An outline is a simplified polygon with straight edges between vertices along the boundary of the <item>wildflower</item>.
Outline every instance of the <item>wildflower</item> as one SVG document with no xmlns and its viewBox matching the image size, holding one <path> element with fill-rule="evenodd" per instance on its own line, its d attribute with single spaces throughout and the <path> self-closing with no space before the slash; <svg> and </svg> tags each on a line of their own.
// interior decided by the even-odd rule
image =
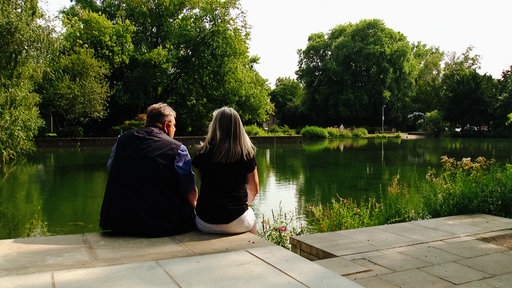
<svg viewBox="0 0 512 288">
<path fill-rule="evenodd" d="M 461 165 L 464 170 L 468 170 L 472 168 L 473 165 L 471 161 L 471 158 L 467 157 L 469 158 L 463 158 L 461 161 Z"/>
</svg>

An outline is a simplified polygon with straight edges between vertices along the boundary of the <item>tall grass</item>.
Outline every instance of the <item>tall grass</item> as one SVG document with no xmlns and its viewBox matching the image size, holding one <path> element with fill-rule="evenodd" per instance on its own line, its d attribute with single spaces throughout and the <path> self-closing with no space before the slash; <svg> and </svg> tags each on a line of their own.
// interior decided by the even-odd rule
<svg viewBox="0 0 512 288">
<path fill-rule="evenodd" d="M 364 201 L 355 201 L 351 199 L 344 199 L 339 197 L 331 201 L 330 205 L 309 205 L 307 208 L 308 222 L 311 231 L 320 232 L 326 232 L 389 224 L 410 221 L 420 219 L 425 216 L 415 200 L 411 198 L 405 185 L 400 184 L 399 175 L 393 178 L 387 190 L 387 194 L 381 195 L 381 201 L 379 202 L 374 198 L 370 198 Z"/>
<path fill-rule="evenodd" d="M 306 206 L 308 227 L 300 232 L 325 232 L 359 228 L 380 225 L 463 214 L 482 213 L 504 217 L 512 218 L 512 164 L 498 166 L 494 160 L 488 160 L 483 157 L 479 157 L 474 161 L 470 158 L 464 158 L 459 161 L 444 155 L 441 159 L 442 166 L 441 170 L 430 169 L 425 178 L 412 188 L 400 182 L 399 174 L 393 178 L 387 189 L 387 193 L 380 193 L 380 202 L 373 198 L 359 202 L 339 197 L 332 199 L 328 205 L 317 204 Z M 270 226 L 274 223 L 282 223 L 282 214 L 273 215 L 273 219 L 267 219 Z M 286 239 L 279 239 L 284 241 L 294 235 L 287 235 Z"/>
<path fill-rule="evenodd" d="M 511 218 L 512 216 L 512 165 L 508 164 L 501 166 L 496 165 L 495 160 L 488 160 L 483 157 L 479 157 L 474 161 L 470 158 L 464 158 L 460 161 L 443 156 L 441 160 L 442 166 L 441 172 L 431 169 L 428 173 L 426 179 L 421 188 L 421 193 L 425 210 L 433 217 L 438 217 L 461 214 L 476 213 L 482 213 Z"/>
</svg>

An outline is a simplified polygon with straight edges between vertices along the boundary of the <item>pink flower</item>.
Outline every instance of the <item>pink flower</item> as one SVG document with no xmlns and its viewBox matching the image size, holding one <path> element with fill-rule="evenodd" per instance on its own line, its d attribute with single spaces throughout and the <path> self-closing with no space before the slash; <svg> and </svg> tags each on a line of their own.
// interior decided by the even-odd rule
<svg viewBox="0 0 512 288">
<path fill-rule="evenodd" d="M 288 229 L 285 227 L 278 227 L 278 230 L 282 232 L 284 232 Z"/>
</svg>

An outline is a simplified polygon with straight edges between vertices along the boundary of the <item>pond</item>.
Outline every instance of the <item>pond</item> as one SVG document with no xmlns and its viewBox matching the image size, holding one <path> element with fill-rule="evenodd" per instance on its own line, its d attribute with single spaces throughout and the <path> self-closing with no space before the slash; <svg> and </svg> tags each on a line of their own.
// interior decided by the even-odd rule
<svg viewBox="0 0 512 288">
<path fill-rule="evenodd" d="M 441 155 L 457 158 L 483 156 L 504 163 L 512 163 L 512 142 L 508 139 L 441 139 L 402 140 L 398 139 L 357 139 L 310 141 L 302 143 L 258 144 L 257 158 L 260 183 L 260 192 L 253 205 L 258 218 L 269 217 L 273 211 L 293 212 L 301 219 L 308 204 L 328 203 L 334 197 L 350 198 L 358 200 L 370 197 L 380 197 L 393 177 L 399 174 L 402 181 L 411 184 L 425 176 L 429 167 L 439 168 Z M 16 238 L 41 234 L 56 235 L 93 232 L 98 232 L 99 213 L 107 176 L 105 166 L 111 147 L 87 148 L 42 148 L 24 163 L 17 166 L 0 183 L 0 239 Z"/>
</svg>

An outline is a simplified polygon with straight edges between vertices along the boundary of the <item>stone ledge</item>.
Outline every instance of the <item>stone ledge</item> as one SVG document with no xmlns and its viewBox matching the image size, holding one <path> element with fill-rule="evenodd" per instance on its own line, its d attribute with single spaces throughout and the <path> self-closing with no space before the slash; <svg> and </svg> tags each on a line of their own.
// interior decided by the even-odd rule
<svg viewBox="0 0 512 288">
<path fill-rule="evenodd" d="M 117 236 L 111 236 L 100 233 L 92 233 L 43 237 L 0 240 L 0 277 L 6 276 L 80 268 L 87 268 L 158 260 L 245 250 L 260 247 L 272 246 L 275 245 L 251 233 L 247 233 L 236 235 L 219 235 L 205 234 L 195 231 L 180 235 L 157 238 L 144 238 Z"/>
<path fill-rule="evenodd" d="M 69 138 L 46 137 L 48 138 L 35 138 L 37 148 L 62 147 L 78 148 L 89 147 L 111 147 L 115 142 L 117 137 L 91 137 Z M 298 135 L 296 136 L 250 136 L 251 140 L 256 144 L 265 143 L 303 143 L 303 137 Z M 204 140 L 205 136 L 177 136 L 174 138 L 187 146 L 197 145 Z"/>
</svg>

